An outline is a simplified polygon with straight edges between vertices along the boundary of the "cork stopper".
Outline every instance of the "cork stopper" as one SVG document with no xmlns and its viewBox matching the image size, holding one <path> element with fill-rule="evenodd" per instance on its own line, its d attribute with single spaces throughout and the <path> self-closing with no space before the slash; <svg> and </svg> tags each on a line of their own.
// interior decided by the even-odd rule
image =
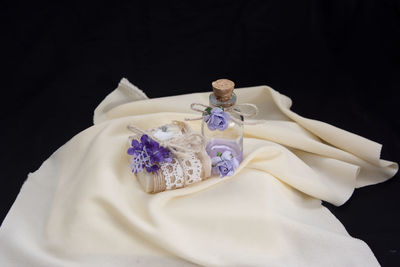
<svg viewBox="0 0 400 267">
<path fill-rule="evenodd" d="M 226 79 L 220 79 L 213 82 L 212 83 L 212 84 L 214 95 L 217 100 L 221 102 L 225 102 L 231 99 L 232 98 L 232 94 L 234 89 L 234 85 L 235 85 L 233 81 Z"/>
</svg>

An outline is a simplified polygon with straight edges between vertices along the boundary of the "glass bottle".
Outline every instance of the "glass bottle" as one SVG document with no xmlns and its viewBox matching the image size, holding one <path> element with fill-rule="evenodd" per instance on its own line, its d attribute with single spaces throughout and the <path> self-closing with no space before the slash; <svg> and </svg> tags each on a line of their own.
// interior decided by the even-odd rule
<svg viewBox="0 0 400 267">
<path fill-rule="evenodd" d="M 244 118 L 233 111 L 239 109 L 235 106 L 237 97 L 233 91 L 234 89 L 234 84 L 232 81 L 225 79 L 220 79 L 212 83 L 213 92 L 209 97 L 209 106 L 213 108 L 217 107 L 228 113 L 230 118 L 227 122 L 227 128 L 223 130 L 215 129 L 210 128 L 206 120 L 202 120 L 202 134 L 206 139 L 206 151 L 211 158 L 221 155 L 226 151 L 230 151 L 233 157 L 240 163 L 243 157 L 243 125 L 242 123 Z M 209 115 L 210 109 L 204 112 L 204 116 Z"/>
</svg>

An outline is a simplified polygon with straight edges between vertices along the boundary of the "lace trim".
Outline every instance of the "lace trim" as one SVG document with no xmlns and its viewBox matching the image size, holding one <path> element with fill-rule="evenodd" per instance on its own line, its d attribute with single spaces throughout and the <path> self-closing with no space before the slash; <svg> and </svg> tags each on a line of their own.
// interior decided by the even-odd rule
<svg viewBox="0 0 400 267">
<path fill-rule="evenodd" d="M 174 158 L 171 163 L 162 163 L 160 167 L 161 170 L 164 176 L 166 187 L 167 190 L 179 188 L 183 187 L 185 184 L 184 176 L 182 168 L 178 161 Z"/>
<path fill-rule="evenodd" d="M 181 163 L 181 165 L 175 157 L 171 163 L 162 163 L 160 167 L 164 177 L 167 191 L 168 190 L 184 187 L 186 185 L 192 184 L 201 181 L 202 164 L 200 159 L 193 153 L 189 153 L 184 157 L 179 159 Z"/>
</svg>

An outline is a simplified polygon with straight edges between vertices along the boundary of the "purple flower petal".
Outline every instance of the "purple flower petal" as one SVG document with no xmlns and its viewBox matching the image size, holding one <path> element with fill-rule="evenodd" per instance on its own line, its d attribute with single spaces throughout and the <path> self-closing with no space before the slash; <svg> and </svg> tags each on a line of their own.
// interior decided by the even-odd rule
<svg viewBox="0 0 400 267">
<path fill-rule="evenodd" d="M 147 146 L 150 142 L 151 139 L 150 139 L 148 135 L 145 134 L 141 136 L 141 143 L 144 145 L 142 146 Z"/>
<path fill-rule="evenodd" d="M 239 167 L 239 161 L 235 158 L 232 159 L 233 168 L 235 169 Z"/>
<path fill-rule="evenodd" d="M 231 118 L 230 114 L 226 112 L 222 112 L 224 113 L 222 114 L 226 121 L 229 121 Z"/>
<path fill-rule="evenodd" d="M 214 127 L 216 126 L 210 123 L 209 125 L 208 123 L 208 128 L 212 131 L 216 130 L 218 128 Z"/>
<path fill-rule="evenodd" d="M 215 125 L 219 126 L 224 123 L 224 119 L 223 117 L 213 116 L 212 124 L 213 123 Z"/>
<path fill-rule="evenodd" d="M 220 157 L 216 156 L 218 157 L 213 157 L 211 160 L 212 165 L 216 165 L 217 164 L 221 161 L 222 161 L 221 157 Z"/>
<path fill-rule="evenodd" d="M 150 155 L 151 162 L 154 163 L 158 162 L 162 162 L 163 160 L 164 159 L 162 154 L 158 151 L 154 152 L 156 153 Z"/>
<path fill-rule="evenodd" d="M 132 148 L 133 147 L 135 147 L 139 146 L 140 143 L 135 139 L 133 139 L 131 143 Z"/>
<path fill-rule="evenodd" d="M 146 167 L 146 170 L 149 172 L 155 172 L 159 170 L 159 166 L 157 165 L 153 165 L 149 167 Z"/>
<path fill-rule="evenodd" d="M 135 151 L 135 149 L 131 147 L 127 150 L 127 154 L 132 155 L 134 155 Z"/>
<path fill-rule="evenodd" d="M 172 157 L 166 157 L 165 159 L 164 157 L 164 162 L 169 163 L 173 162 L 172 161 Z"/>
<path fill-rule="evenodd" d="M 221 156 L 222 159 L 225 160 L 231 160 L 233 157 L 232 152 L 228 150 L 227 150 L 223 152 Z"/>
<path fill-rule="evenodd" d="M 150 138 L 148 143 L 146 143 L 146 147 L 149 151 L 154 152 L 159 149 L 159 143 L 151 139 Z"/>
<path fill-rule="evenodd" d="M 217 114 L 225 112 L 220 108 L 218 107 L 215 107 L 211 110 L 211 114 Z"/>
</svg>

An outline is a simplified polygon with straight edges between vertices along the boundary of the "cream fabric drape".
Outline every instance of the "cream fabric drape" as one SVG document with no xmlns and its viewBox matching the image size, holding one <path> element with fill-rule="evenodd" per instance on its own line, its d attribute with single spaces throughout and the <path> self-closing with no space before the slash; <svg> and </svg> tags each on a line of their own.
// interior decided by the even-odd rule
<svg viewBox="0 0 400 267">
<path fill-rule="evenodd" d="M 116 90 L 106 97 L 95 111 L 93 126 L 78 134 L 60 148 L 35 172 L 30 174 L 21 191 L 0 229 L 0 266 L 188 266 L 197 264 L 208 266 L 375 266 L 379 265 L 370 249 L 363 241 L 350 237 L 340 222 L 321 203 L 321 199 L 339 206 L 347 201 L 355 188 L 382 182 L 392 177 L 397 172 L 398 164 L 380 159 L 381 145 L 325 123 L 304 118 L 290 110 L 291 100 L 266 85 L 235 90 L 240 102 L 255 103 L 259 108 L 258 125 L 245 125 L 244 159 L 234 176 L 222 178 L 215 177 L 182 189 L 147 195 L 127 166 L 126 144 L 129 134 L 125 125 L 132 124 L 145 129 L 190 117 L 199 116 L 190 110 L 190 103 L 197 102 L 207 104 L 209 92 L 150 99 L 141 91 L 123 79 Z M 191 121 L 190 126 L 199 132 L 200 121 Z"/>
</svg>

